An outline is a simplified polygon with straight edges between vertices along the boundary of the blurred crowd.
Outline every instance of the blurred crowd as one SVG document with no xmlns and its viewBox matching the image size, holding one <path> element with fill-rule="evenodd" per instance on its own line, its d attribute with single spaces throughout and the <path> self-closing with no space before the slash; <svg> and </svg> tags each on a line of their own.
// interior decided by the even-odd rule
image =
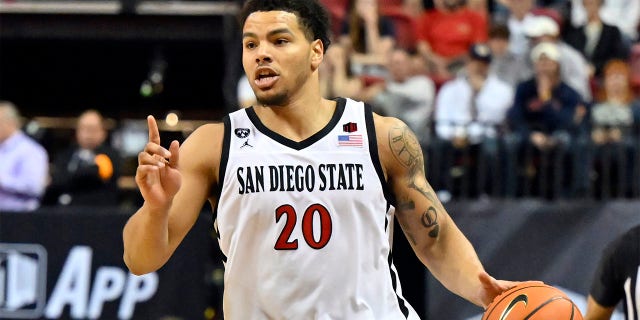
<svg viewBox="0 0 640 320">
<path fill-rule="evenodd" d="M 74 138 L 66 147 L 50 155 L 37 139 L 26 132 L 18 108 L 10 101 L 0 101 L 0 158 L 2 158 L 0 168 L 0 211 L 31 211 L 43 206 L 120 206 L 121 196 L 118 181 L 122 173 L 123 156 L 120 151 L 110 146 L 108 139 L 109 132 L 105 120 L 99 111 L 91 109 L 81 112 L 74 125 Z"/>
<path fill-rule="evenodd" d="M 514 197 L 523 196 L 562 197 L 635 197 L 639 195 L 640 98 L 640 0 L 321 0 L 330 11 L 334 38 L 320 73 L 325 98 L 343 96 L 365 101 L 381 114 L 400 118 L 416 133 L 426 153 L 428 178 L 444 200 L 454 196 L 484 196 Z M 239 103 L 245 107 L 253 102 L 245 96 Z M 247 81 L 241 78 L 239 88 Z"/>
<path fill-rule="evenodd" d="M 325 98 L 348 97 L 368 102 L 380 114 L 400 118 L 415 132 L 424 148 L 428 179 L 443 201 L 466 196 L 574 198 L 640 197 L 640 0 L 321 0 L 328 9 L 332 23 L 333 40 L 320 71 L 322 91 Z M 44 205 L 117 205 L 122 202 L 122 191 L 118 183 L 123 174 L 123 158 L 136 154 L 125 147 L 138 138 L 138 132 L 120 140 L 122 145 L 114 147 L 104 119 L 98 110 L 88 110 L 77 116 L 74 138 L 66 149 L 51 155 L 34 139 L 24 132 L 17 107 L 5 100 L 0 106 L 0 210 L 32 210 Z M 256 102 L 245 77 L 238 80 L 238 105 L 245 108 Z"/>
</svg>

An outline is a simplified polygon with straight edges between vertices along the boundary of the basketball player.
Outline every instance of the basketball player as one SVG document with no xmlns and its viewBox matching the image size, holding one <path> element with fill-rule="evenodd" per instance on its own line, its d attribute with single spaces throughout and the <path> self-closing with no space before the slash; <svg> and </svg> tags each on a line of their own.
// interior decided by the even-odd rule
<svg viewBox="0 0 640 320">
<path fill-rule="evenodd" d="M 197 219 L 204 202 L 208 200 L 214 209 L 216 230 L 225 260 L 223 311 L 226 319 L 419 319 L 418 315 L 402 296 L 396 271 L 391 258 L 390 231 L 395 214 L 418 257 L 448 289 L 479 306 L 486 307 L 494 297 L 515 284 L 509 281 L 497 280 L 486 273 L 473 247 L 448 215 L 425 178 L 423 155 L 416 137 L 400 120 L 378 116 L 362 103 L 343 98 L 328 101 L 320 96 L 318 70 L 329 43 L 327 14 L 317 0 L 250 0 L 244 5 L 240 20 L 243 27 L 243 66 L 258 100 L 258 105 L 231 113 L 222 123 L 204 125 L 192 133 L 181 146 L 174 140 L 168 150 L 161 147 L 157 124 L 152 116 L 148 118 L 149 142 L 139 156 L 136 180 L 145 202 L 124 227 L 124 261 L 134 274 L 143 274 L 157 270 L 167 261 Z"/>
<path fill-rule="evenodd" d="M 601 320 L 610 319 L 616 306 L 620 301 L 624 301 L 625 320 L 640 320 L 640 289 L 639 285 L 640 261 L 640 224 L 626 232 L 610 243 L 604 251 L 593 281 L 588 299 L 585 320 Z"/>
</svg>

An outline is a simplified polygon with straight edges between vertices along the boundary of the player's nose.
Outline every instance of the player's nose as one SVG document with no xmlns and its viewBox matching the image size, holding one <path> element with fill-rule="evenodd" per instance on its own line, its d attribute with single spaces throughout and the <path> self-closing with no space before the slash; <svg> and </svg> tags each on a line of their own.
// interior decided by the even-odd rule
<svg viewBox="0 0 640 320">
<path fill-rule="evenodd" d="M 265 62 L 270 63 L 268 62 L 272 62 L 272 58 L 268 48 L 268 46 L 262 45 L 257 48 L 256 57 L 256 62 L 260 65 Z"/>
</svg>

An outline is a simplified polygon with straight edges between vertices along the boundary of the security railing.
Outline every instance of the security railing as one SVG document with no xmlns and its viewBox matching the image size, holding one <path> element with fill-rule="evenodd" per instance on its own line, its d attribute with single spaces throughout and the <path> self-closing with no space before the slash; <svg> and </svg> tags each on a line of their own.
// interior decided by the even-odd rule
<svg viewBox="0 0 640 320">
<path fill-rule="evenodd" d="M 490 139 L 484 139 L 477 143 L 462 145 L 440 139 L 434 136 L 423 146 L 428 181 L 444 200 L 485 197 L 498 198 L 512 198 L 537 197 L 549 199 L 582 198 L 590 198 L 604 200 L 614 198 L 640 198 L 640 136 L 636 133 L 628 135 L 615 143 L 595 144 L 588 133 L 579 136 L 564 134 L 555 135 L 556 142 L 554 146 L 547 149 L 540 149 L 510 133 L 502 133 Z"/>
</svg>

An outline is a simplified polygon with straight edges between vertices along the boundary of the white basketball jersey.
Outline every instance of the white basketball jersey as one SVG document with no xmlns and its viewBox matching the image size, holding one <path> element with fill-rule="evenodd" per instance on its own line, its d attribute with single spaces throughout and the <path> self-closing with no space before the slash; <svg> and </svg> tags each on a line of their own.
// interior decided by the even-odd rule
<svg viewBox="0 0 640 320">
<path fill-rule="evenodd" d="M 391 259 L 390 234 L 393 218 L 378 154 L 371 108 L 360 102 L 338 98 L 335 114 L 325 128 L 303 141 L 296 142 L 281 136 L 263 125 L 252 108 L 235 111 L 225 118 L 225 134 L 220 173 L 220 193 L 216 213 L 216 225 L 221 249 L 225 257 L 224 315 L 226 319 L 348 319 L 419 319 L 415 311 L 402 297 L 397 273 Z"/>
</svg>

